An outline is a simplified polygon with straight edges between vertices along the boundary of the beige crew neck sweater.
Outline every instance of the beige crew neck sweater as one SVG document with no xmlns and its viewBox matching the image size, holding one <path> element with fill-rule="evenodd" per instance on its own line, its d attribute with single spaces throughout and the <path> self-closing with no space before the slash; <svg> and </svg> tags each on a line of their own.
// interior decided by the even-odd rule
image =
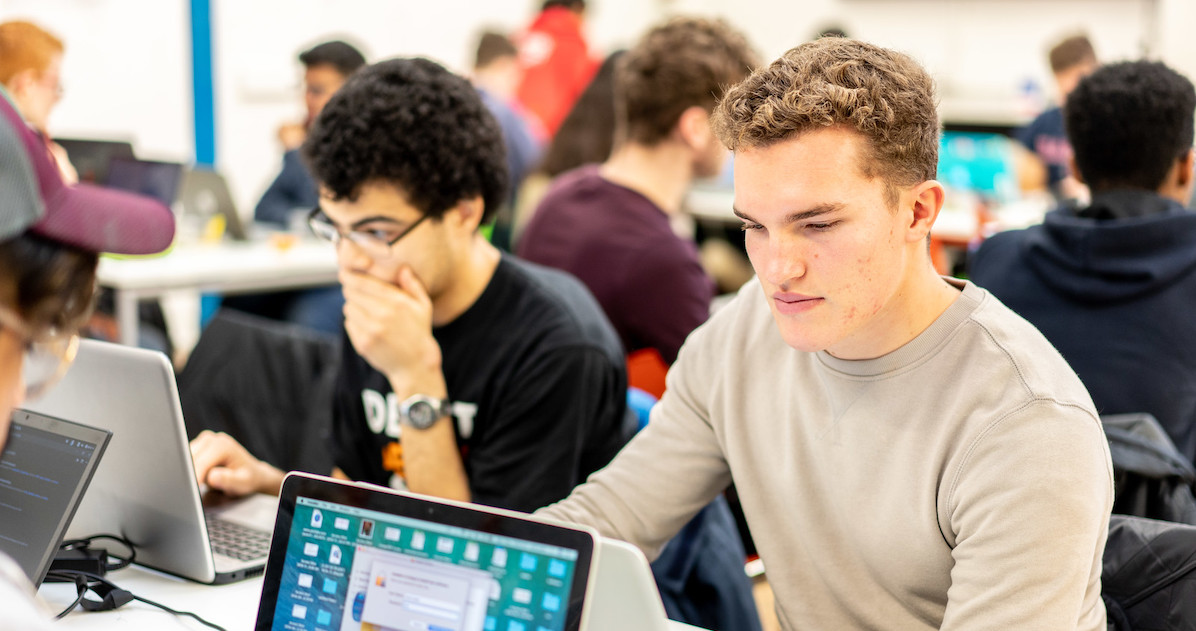
<svg viewBox="0 0 1196 631">
<path fill-rule="evenodd" d="M 753 281 L 726 307 L 689 337 L 668 378 L 668 391 L 653 412 L 650 424 L 607 466 L 565 500 L 541 511 L 544 516 L 596 526 L 601 533 L 637 544 L 650 555 L 733 479 L 776 599 L 778 616 L 784 629 L 1105 629 L 1105 611 L 1100 598 L 1100 571 L 1113 493 L 1109 447 L 1089 397 L 1076 375 L 1039 332 L 979 287 L 952 280 L 963 292 L 933 324 L 906 345 L 880 358 L 855 362 L 791 349 L 780 337 L 758 282 Z"/>
</svg>

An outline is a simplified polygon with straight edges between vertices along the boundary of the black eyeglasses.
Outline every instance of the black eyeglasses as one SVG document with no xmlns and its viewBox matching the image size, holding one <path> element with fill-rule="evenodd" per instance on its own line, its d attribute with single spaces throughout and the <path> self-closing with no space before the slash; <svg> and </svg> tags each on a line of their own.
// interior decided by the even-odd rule
<svg viewBox="0 0 1196 631">
<path fill-rule="evenodd" d="M 388 255 L 391 247 L 410 233 L 426 219 L 430 216 L 426 213 L 403 230 L 381 229 L 355 230 L 342 231 L 323 212 L 317 205 L 308 216 L 307 221 L 310 228 L 315 235 L 338 246 L 342 239 L 348 239 L 368 254 L 380 257 Z"/>
</svg>

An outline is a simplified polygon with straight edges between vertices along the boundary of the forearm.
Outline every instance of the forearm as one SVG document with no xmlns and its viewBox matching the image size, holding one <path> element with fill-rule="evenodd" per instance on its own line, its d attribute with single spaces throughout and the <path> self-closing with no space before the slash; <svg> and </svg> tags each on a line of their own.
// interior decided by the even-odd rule
<svg viewBox="0 0 1196 631">
<path fill-rule="evenodd" d="M 597 472 L 566 499 L 536 512 L 543 517 L 593 526 L 603 535 L 627 541 L 641 548 L 649 558 L 655 558 L 661 548 L 676 532 L 730 483 L 729 471 L 716 444 L 707 437 L 660 418 L 656 419 L 630 442 L 607 467 Z"/>
<path fill-rule="evenodd" d="M 457 441 L 455 427 L 451 417 L 445 416 L 425 430 L 403 425 L 400 442 L 402 447 L 404 476 L 408 487 L 413 492 L 462 501 L 470 501 L 472 496 Z M 438 399 L 447 398 L 447 387 L 441 370 L 430 366 L 421 371 L 407 371 L 388 378 L 399 401 L 403 401 L 414 395 L 423 395 Z"/>
<path fill-rule="evenodd" d="M 404 426 L 401 441 L 403 452 L 404 472 L 408 487 L 413 492 L 461 501 L 470 501 L 472 497 L 457 443 L 452 418 L 445 417 L 426 430 L 419 430 Z"/>
</svg>

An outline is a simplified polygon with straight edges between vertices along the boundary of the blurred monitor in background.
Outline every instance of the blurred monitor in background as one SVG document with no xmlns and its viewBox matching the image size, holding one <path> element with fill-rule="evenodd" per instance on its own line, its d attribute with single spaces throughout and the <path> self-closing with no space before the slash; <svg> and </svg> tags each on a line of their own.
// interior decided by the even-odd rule
<svg viewBox="0 0 1196 631">
<path fill-rule="evenodd" d="M 947 186 L 960 190 L 973 192 L 987 201 L 1008 202 L 1017 198 L 1019 187 L 1015 164 L 1013 141 L 1007 135 L 993 131 L 962 131 L 946 129 L 941 133 L 938 173 L 938 179 Z"/>
</svg>

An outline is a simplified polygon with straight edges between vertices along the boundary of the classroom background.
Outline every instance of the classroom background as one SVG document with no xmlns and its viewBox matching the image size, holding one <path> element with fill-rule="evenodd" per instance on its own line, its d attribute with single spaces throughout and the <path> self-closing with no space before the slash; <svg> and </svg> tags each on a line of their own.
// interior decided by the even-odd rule
<svg viewBox="0 0 1196 631">
<path fill-rule="evenodd" d="M 213 166 L 226 176 L 239 209 L 247 215 L 278 171 L 283 151 L 275 136 L 280 122 L 302 119 L 300 50 L 338 36 L 360 45 L 370 62 L 396 56 L 428 56 L 459 72 L 468 72 L 479 32 L 488 27 L 512 32 L 526 26 L 540 5 L 539 0 L 338 0 L 0 0 L 0 20 L 30 19 L 58 36 L 66 45 L 62 75 L 63 97 L 50 118 L 50 132 L 59 137 L 129 140 L 140 157 Z M 1054 97 L 1046 53 L 1050 45 L 1067 34 L 1086 31 L 1102 61 L 1147 57 L 1162 60 L 1190 77 L 1196 76 L 1196 39 L 1190 35 L 1196 20 L 1196 3 L 1184 0 L 749 0 L 591 0 L 585 27 L 595 57 L 631 44 L 647 28 L 667 16 L 680 13 L 722 16 L 747 33 L 766 60 L 834 25 L 855 37 L 910 53 L 929 68 L 939 84 L 942 117 L 946 123 L 1012 126 L 1026 122 Z"/>
</svg>

